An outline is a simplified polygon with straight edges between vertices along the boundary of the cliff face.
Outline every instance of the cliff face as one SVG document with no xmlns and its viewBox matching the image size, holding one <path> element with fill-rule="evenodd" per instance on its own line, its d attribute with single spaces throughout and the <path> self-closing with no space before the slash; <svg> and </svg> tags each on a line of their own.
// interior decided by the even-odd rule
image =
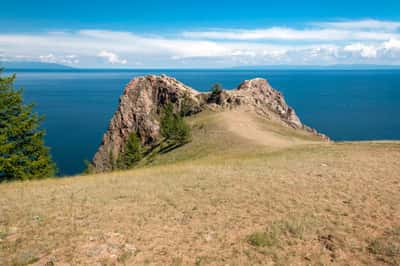
<svg viewBox="0 0 400 266">
<path fill-rule="evenodd" d="M 176 111 L 182 112 L 186 115 L 191 115 L 206 110 L 218 111 L 237 108 L 243 108 L 251 110 L 269 119 L 281 122 L 291 127 L 309 131 L 326 139 L 327 137 L 303 125 L 293 109 L 287 105 L 281 93 L 273 89 L 265 79 L 256 79 L 244 81 L 236 90 L 222 91 L 216 94 L 206 93 L 201 93 L 187 86 L 173 78 L 164 75 L 158 76 L 151 76 L 134 78 L 125 88 L 124 92 L 120 99 L 118 108 L 110 122 L 109 127 L 96 154 L 93 159 L 93 165 L 96 172 L 110 171 L 112 163 L 123 151 L 125 144 L 130 133 L 135 132 L 140 137 L 142 144 L 150 146 L 156 143 L 160 138 L 160 117 L 163 107 L 168 103 L 172 103 Z"/>
<path fill-rule="evenodd" d="M 123 150 L 128 137 L 131 132 L 136 132 L 144 145 L 150 145 L 156 142 L 160 136 L 160 117 L 163 106 L 168 103 L 172 103 L 176 111 L 181 111 L 185 105 L 187 114 L 192 114 L 201 111 L 200 102 L 198 98 L 199 93 L 196 91 L 173 78 L 165 76 L 148 76 L 136 78 L 129 82 L 125 89 L 123 94 L 120 99 L 118 108 L 110 122 L 109 127 L 103 138 L 102 142 L 98 150 L 93 159 L 93 165 L 96 171 L 100 172 L 110 170 L 111 166 L 111 160 L 115 160 Z"/>
</svg>

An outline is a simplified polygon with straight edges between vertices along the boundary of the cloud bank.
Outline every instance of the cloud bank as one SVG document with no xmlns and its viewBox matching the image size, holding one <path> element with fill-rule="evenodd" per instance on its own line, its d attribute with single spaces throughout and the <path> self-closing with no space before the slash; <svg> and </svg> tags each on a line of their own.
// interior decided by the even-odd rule
<svg viewBox="0 0 400 266">
<path fill-rule="evenodd" d="M 37 61 L 57 63 L 83 67 L 224 67 L 248 65 L 319 65 L 342 64 L 373 64 L 400 65 L 400 22 L 392 21 L 366 20 L 340 21 L 314 22 L 306 24 L 301 28 L 293 28 L 276 26 L 267 28 L 245 29 L 216 29 L 200 31 L 181 31 L 167 37 L 161 34 L 149 36 L 142 34 L 95 29 L 58 32 L 29 33 L 25 34 L 17 33 L 0 33 L 0 60 L 21 61 Z"/>
<path fill-rule="evenodd" d="M 100 57 L 106 58 L 110 64 L 127 64 L 128 61 L 125 59 L 120 59 L 120 58 L 117 54 L 103 50 L 97 55 Z"/>
</svg>

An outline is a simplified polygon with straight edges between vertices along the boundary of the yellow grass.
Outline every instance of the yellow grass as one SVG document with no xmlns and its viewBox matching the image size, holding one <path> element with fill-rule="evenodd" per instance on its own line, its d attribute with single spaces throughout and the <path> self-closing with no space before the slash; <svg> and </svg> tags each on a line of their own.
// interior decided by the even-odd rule
<svg viewBox="0 0 400 266">
<path fill-rule="evenodd" d="M 194 129 L 192 143 L 156 158 L 152 164 L 128 171 L 60 179 L 0 184 L 0 265 L 25 265 L 31 263 L 38 265 L 102 265 L 274 265 L 334 265 L 385 264 L 398 265 L 400 261 L 400 142 L 362 142 L 328 143 L 318 142 L 314 137 L 275 123 L 268 122 L 248 113 L 233 112 L 202 114 L 189 120 Z"/>
</svg>

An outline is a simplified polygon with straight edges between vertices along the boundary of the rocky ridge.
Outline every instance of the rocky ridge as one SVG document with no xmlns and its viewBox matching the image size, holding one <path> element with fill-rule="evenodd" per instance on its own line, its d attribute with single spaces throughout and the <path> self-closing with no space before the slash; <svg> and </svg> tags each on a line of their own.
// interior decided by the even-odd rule
<svg viewBox="0 0 400 266">
<path fill-rule="evenodd" d="M 102 172 L 111 170 L 113 161 L 122 153 L 129 133 L 136 132 L 144 146 L 152 146 L 160 140 L 160 116 L 165 105 L 171 103 L 176 111 L 188 116 L 198 113 L 204 110 L 220 111 L 238 108 L 243 108 L 251 110 L 268 119 L 278 121 L 293 128 L 308 131 L 321 137 L 321 139 L 330 140 L 326 136 L 302 124 L 300 120 L 293 109 L 287 105 L 282 94 L 270 86 L 267 80 L 259 78 L 244 81 L 236 90 L 223 90 L 216 93 L 201 93 L 171 77 L 164 75 L 158 76 L 151 75 L 135 78 L 128 83 L 120 99 L 118 108 L 110 122 L 108 130 L 104 135 L 100 146 L 92 161 L 93 167 L 96 172 Z"/>
</svg>

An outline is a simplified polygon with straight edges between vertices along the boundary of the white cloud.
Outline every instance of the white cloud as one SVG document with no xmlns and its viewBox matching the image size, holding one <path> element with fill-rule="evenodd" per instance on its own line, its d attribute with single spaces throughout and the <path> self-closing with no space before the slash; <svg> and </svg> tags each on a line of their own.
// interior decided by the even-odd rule
<svg viewBox="0 0 400 266">
<path fill-rule="evenodd" d="M 80 60 L 79 60 L 77 55 L 66 55 L 65 58 L 62 59 L 62 63 L 71 64 L 79 64 Z"/>
<path fill-rule="evenodd" d="M 37 34 L 20 34 L 0 33 L 0 49 L 3 53 L 3 60 L 36 60 L 88 67 L 105 67 L 122 65 L 135 67 L 139 61 L 143 67 L 221 67 L 242 64 L 270 65 L 275 64 L 344 64 L 349 63 L 400 64 L 400 38 L 396 22 L 363 20 L 365 21 L 356 21 L 316 23 L 306 24 L 308 28 L 301 29 L 277 27 L 245 30 L 241 29 L 225 29 L 209 31 L 194 31 L 178 32 L 172 37 L 166 37 L 161 34 L 149 36 L 128 32 L 123 32 L 104 30 L 85 30 L 62 32 L 52 32 Z"/>
<path fill-rule="evenodd" d="M 256 29 L 228 29 L 209 31 L 187 31 L 182 33 L 183 37 L 195 39 L 212 39 L 219 40 L 223 39 L 228 40 L 275 40 L 298 41 L 335 41 L 358 40 L 385 40 L 400 36 L 397 32 L 372 31 L 343 29 L 337 28 L 298 29 L 277 27 L 270 27 L 272 28 Z"/>
<path fill-rule="evenodd" d="M 355 44 L 351 44 L 344 47 L 344 51 L 348 52 L 357 53 L 362 57 L 367 58 L 376 58 L 377 56 L 378 48 L 374 46 L 370 45 L 366 45 L 361 43 L 353 43 Z"/>
<path fill-rule="evenodd" d="M 39 59 L 40 62 L 51 63 L 67 64 L 71 65 L 73 64 L 77 64 L 80 62 L 77 55 L 74 55 L 56 56 L 52 53 L 45 55 L 40 55 L 38 59 Z M 37 58 L 33 58 L 30 56 L 17 55 L 16 58 L 21 59 L 34 60 Z"/>
<path fill-rule="evenodd" d="M 125 59 L 120 59 L 120 58 L 117 54 L 104 50 L 97 55 L 100 57 L 106 58 L 107 59 L 109 63 L 114 64 L 127 64 L 128 61 Z"/>
<path fill-rule="evenodd" d="M 287 55 L 288 50 L 286 49 L 277 49 L 273 50 L 266 50 L 262 51 L 262 55 L 267 56 L 276 57 L 280 57 L 285 55 L 286 53 Z"/>
<path fill-rule="evenodd" d="M 41 55 L 40 54 L 39 59 L 41 62 L 52 63 L 56 63 L 56 57 L 52 54 L 51 53 L 46 55 Z"/>
<path fill-rule="evenodd" d="M 400 39 L 395 39 L 391 38 L 390 40 L 383 43 L 383 47 L 388 50 L 395 49 L 400 49 Z"/>
<path fill-rule="evenodd" d="M 256 55 L 257 54 L 253 51 L 245 50 L 236 50 L 231 53 L 232 56 L 246 56 L 255 57 Z"/>
<path fill-rule="evenodd" d="M 394 21 L 384 21 L 369 19 L 364 19 L 366 20 L 348 21 L 325 22 L 315 23 L 312 24 L 323 27 L 337 28 L 346 29 L 350 29 L 354 30 L 355 29 L 374 30 L 395 31 L 395 30 L 400 29 L 400 22 Z"/>
</svg>

